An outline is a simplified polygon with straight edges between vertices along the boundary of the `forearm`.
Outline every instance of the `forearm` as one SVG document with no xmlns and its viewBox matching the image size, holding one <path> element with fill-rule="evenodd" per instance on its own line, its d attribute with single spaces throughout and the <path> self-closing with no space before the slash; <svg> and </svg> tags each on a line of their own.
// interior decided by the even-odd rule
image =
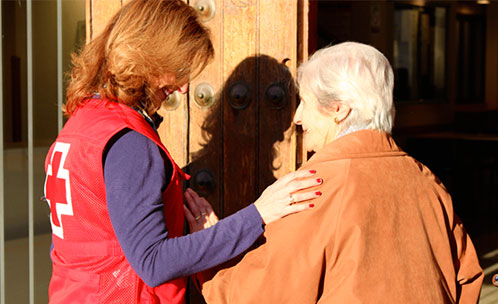
<svg viewBox="0 0 498 304">
<path fill-rule="evenodd" d="M 173 279 L 190 275 L 213 267 L 235 257 L 250 247 L 263 232 L 261 219 L 254 206 L 249 206 L 235 214 L 222 220 L 212 227 L 186 236 L 170 239 L 166 238 L 149 246 L 146 250 L 132 250 L 125 254 L 133 268 L 146 283 L 151 286 L 156 286 Z M 141 235 L 140 240 L 145 244 L 149 243 L 146 235 Z"/>
</svg>

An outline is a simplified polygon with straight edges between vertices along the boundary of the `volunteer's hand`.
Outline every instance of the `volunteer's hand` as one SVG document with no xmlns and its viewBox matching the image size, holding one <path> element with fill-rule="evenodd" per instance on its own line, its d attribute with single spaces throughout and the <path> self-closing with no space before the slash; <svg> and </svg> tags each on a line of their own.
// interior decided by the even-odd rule
<svg viewBox="0 0 498 304">
<path fill-rule="evenodd" d="M 259 212 L 265 224 L 268 224 L 285 216 L 294 213 L 313 208 L 314 204 L 307 202 L 302 204 L 301 202 L 311 200 L 320 196 L 321 192 L 316 190 L 300 193 L 296 193 L 297 191 L 308 188 L 320 185 L 323 181 L 322 179 L 314 176 L 316 172 L 313 170 L 300 170 L 288 174 L 282 177 L 266 188 L 262 194 L 254 204 Z"/>
<path fill-rule="evenodd" d="M 214 225 L 218 222 L 218 218 L 212 208 L 208 201 L 204 198 L 199 196 L 196 192 L 189 188 L 185 192 L 185 197 L 188 207 L 184 205 L 185 216 L 189 225 L 191 233 L 205 229 Z"/>
</svg>

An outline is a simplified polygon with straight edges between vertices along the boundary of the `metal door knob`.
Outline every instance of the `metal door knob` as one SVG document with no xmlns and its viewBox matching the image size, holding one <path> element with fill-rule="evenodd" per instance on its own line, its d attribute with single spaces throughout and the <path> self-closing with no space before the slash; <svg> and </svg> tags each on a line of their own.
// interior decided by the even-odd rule
<svg viewBox="0 0 498 304">
<path fill-rule="evenodd" d="M 162 108 L 166 110 L 171 111 L 175 110 L 180 105 L 181 99 L 180 93 L 177 90 L 169 95 L 168 96 L 164 102 L 163 100 L 162 107 Z"/>
<path fill-rule="evenodd" d="M 265 95 L 265 99 L 269 107 L 273 109 L 281 109 L 285 107 L 288 103 L 289 97 L 288 88 L 281 83 L 274 83 L 269 86 L 266 90 Z"/>
<path fill-rule="evenodd" d="M 245 81 L 240 81 L 235 83 L 229 88 L 228 95 L 230 104 L 234 109 L 241 110 L 247 107 L 251 101 L 251 91 L 249 86 Z"/>
<path fill-rule="evenodd" d="M 205 83 L 201 83 L 195 88 L 194 93 L 194 99 L 197 105 L 201 108 L 207 108 L 214 104 L 215 100 L 215 94 L 213 89 L 209 84 Z"/>
<path fill-rule="evenodd" d="M 206 169 L 201 169 L 195 173 L 193 179 L 193 184 L 194 188 L 199 194 L 203 195 L 207 195 L 213 193 L 215 188 L 215 180 L 214 175 L 210 170 Z"/>
<path fill-rule="evenodd" d="M 194 8 L 199 12 L 201 21 L 204 22 L 210 21 L 215 15 L 216 9 L 215 4 L 213 0 L 196 0 L 193 5 Z"/>
</svg>

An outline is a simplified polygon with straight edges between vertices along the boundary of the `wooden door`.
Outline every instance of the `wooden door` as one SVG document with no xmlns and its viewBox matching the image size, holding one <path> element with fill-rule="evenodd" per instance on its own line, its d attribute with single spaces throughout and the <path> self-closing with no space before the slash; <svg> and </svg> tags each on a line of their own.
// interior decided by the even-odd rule
<svg viewBox="0 0 498 304">
<path fill-rule="evenodd" d="M 299 149 L 298 137 L 292 119 L 296 106 L 296 90 L 293 79 L 299 61 L 307 56 L 307 22 L 308 0 L 189 0 L 189 4 L 199 10 L 206 25 L 211 29 L 216 59 L 191 83 L 188 95 L 184 96 L 177 94 L 162 106 L 160 113 L 164 118 L 159 131 L 162 140 L 178 164 L 191 176 L 190 186 L 209 200 L 220 218 L 226 217 L 253 202 L 265 188 L 277 178 L 297 168 L 304 154 Z M 87 30 L 89 39 L 101 31 L 106 21 L 123 3 L 119 0 L 87 0 Z M 203 303 L 202 297 L 191 289 L 189 299 L 190 303 Z"/>
</svg>

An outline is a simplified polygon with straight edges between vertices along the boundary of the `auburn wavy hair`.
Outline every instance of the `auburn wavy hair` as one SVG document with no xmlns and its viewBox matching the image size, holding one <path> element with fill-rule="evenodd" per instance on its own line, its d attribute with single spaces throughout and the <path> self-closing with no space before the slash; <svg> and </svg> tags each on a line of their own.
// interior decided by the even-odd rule
<svg viewBox="0 0 498 304">
<path fill-rule="evenodd" d="M 72 54 L 72 69 L 67 90 L 66 103 L 63 110 L 69 117 L 84 100 L 98 93 L 104 98 L 130 106 L 139 106 L 151 114 L 160 107 L 161 101 L 156 98 L 154 92 L 158 88 L 150 87 L 166 74 L 175 75 L 179 85 L 185 83 L 200 73 L 214 56 L 214 51 L 208 29 L 201 24 L 197 11 L 182 1 L 178 0 L 133 0 L 125 4 L 121 9 L 109 22 L 103 32 L 83 47 L 79 54 Z"/>
</svg>

